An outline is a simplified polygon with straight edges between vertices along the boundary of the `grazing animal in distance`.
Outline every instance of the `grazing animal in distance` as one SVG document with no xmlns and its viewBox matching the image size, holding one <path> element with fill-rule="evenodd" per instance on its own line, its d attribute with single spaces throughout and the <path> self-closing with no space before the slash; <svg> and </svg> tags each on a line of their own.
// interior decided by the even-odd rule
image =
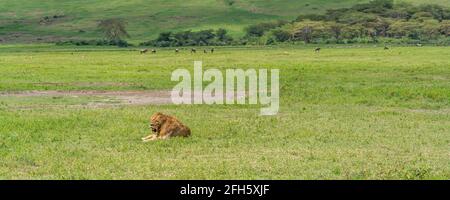
<svg viewBox="0 0 450 200">
<path fill-rule="evenodd" d="M 422 44 L 419 43 L 415 45 L 418 47 L 422 47 Z"/>
<path fill-rule="evenodd" d="M 192 48 L 191 51 L 191 53 L 196 53 L 196 49 L 194 48 Z"/>
<path fill-rule="evenodd" d="M 214 49 L 215 50 L 213 47 L 210 51 L 212 53 L 214 53 Z"/>
<path fill-rule="evenodd" d="M 168 139 L 172 137 L 182 136 L 183 137 L 189 137 L 191 134 L 191 130 L 186 126 L 179 121 L 176 117 L 157 112 L 158 113 L 153 114 L 150 119 L 150 126 L 152 133 L 152 134 L 141 139 L 145 142 L 161 139 Z"/>
<path fill-rule="evenodd" d="M 319 47 L 318 46 L 315 50 L 316 54 L 318 52 L 320 52 L 321 48 Z"/>
<path fill-rule="evenodd" d="M 389 50 L 389 47 L 385 46 L 384 49 L 385 50 Z"/>
<path fill-rule="evenodd" d="M 148 52 L 148 49 L 142 49 L 141 51 L 140 49 L 140 54 L 144 54 Z"/>
<path fill-rule="evenodd" d="M 179 53 L 179 49 L 177 47 L 175 50 L 175 53 Z"/>
<path fill-rule="evenodd" d="M 205 49 L 204 48 L 204 53 L 207 54 L 207 50 Z"/>
<path fill-rule="evenodd" d="M 151 51 L 154 55 L 156 53 L 156 49 L 152 49 Z"/>
</svg>

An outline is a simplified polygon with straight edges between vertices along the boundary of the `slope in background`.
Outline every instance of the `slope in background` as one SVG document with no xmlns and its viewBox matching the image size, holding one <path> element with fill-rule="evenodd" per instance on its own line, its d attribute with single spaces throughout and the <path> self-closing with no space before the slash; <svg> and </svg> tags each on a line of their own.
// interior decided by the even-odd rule
<svg viewBox="0 0 450 200">
<path fill-rule="evenodd" d="M 102 35 L 96 30 L 97 21 L 112 18 L 122 18 L 128 22 L 128 30 L 131 36 L 130 41 L 139 41 L 152 39 L 159 33 L 165 31 L 175 31 L 189 29 L 194 30 L 223 27 L 229 30 L 232 35 L 237 36 L 242 35 L 243 29 L 247 25 L 269 20 L 285 19 L 290 20 L 301 14 L 324 12 L 326 9 L 347 7 L 359 3 L 368 2 L 368 0 L 246 0 L 131 0 L 127 1 L 113 0 L 72 1 L 68 0 L 38 0 L 34 1 L 22 0 L 11 1 L 7 0 L 0 0 L 0 43 L 22 43 L 55 41 L 63 39 L 98 39 Z M 450 0 L 430 0 L 426 2 L 444 5 L 450 4 Z M 418 3 L 425 3 L 418 0 L 406 0 L 406 2 Z"/>
</svg>

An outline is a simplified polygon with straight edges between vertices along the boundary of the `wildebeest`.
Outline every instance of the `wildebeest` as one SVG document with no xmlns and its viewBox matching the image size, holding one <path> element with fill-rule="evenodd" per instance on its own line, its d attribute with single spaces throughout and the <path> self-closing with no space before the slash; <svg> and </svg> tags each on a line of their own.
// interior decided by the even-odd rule
<svg viewBox="0 0 450 200">
<path fill-rule="evenodd" d="M 154 55 L 156 53 L 156 49 L 152 49 L 151 51 Z"/>
<path fill-rule="evenodd" d="M 141 51 L 140 49 L 140 54 L 144 54 L 148 52 L 148 49 L 142 49 Z"/>
<path fill-rule="evenodd" d="M 196 53 L 196 49 L 194 48 L 192 48 L 191 51 L 191 53 Z"/>
<path fill-rule="evenodd" d="M 319 47 L 318 46 L 315 50 L 315 52 L 320 52 L 321 48 Z"/>
<path fill-rule="evenodd" d="M 177 47 L 175 50 L 175 53 L 179 53 L 179 49 Z"/>
<path fill-rule="evenodd" d="M 213 52 L 214 54 L 214 48 L 213 48 L 210 50 L 212 54 Z"/>
</svg>

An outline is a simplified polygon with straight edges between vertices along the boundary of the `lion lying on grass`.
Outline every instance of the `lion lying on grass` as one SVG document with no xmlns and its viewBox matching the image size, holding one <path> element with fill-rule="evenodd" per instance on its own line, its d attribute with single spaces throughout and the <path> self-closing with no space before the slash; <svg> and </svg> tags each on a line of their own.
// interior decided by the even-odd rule
<svg viewBox="0 0 450 200">
<path fill-rule="evenodd" d="M 178 119 L 172 116 L 166 115 L 162 113 L 158 112 L 158 113 L 153 114 L 150 119 L 150 127 L 152 131 L 155 134 L 152 134 L 141 139 L 145 142 L 156 140 L 159 139 L 167 139 L 171 137 L 181 136 L 186 137 L 190 136 L 191 132 L 189 128 L 181 123 Z"/>
</svg>

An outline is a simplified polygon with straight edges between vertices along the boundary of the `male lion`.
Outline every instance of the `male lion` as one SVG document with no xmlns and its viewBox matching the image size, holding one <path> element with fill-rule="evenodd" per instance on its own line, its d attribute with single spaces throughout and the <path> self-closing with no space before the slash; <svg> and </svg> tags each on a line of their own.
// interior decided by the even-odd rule
<svg viewBox="0 0 450 200">
<path fill-rule="evenodd" d="M 141 139 L 145 142 L 151 141 L 159 139 L 167 139 L 171 137 L 181 136 L 185 137 L 189 137 L 191 133 L 190 129 L 186 126 L 181 123 L 178 119 L 172 116 L 166 115 L 162 113 L 158 112 L 154 114 L 153 114 L 150 119 L 150 127 L 153 133 L 155 133 Z"/>
</svg>

